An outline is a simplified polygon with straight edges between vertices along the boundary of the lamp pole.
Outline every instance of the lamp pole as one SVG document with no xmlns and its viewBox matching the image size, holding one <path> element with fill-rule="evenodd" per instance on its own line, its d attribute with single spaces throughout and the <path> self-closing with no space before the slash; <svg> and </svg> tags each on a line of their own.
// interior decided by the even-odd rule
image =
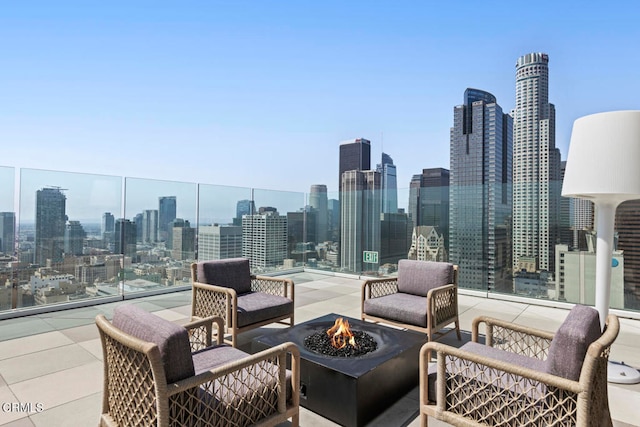
<svg viewBox="0 0 640 427">
<path fill-rule="evenodd" d="M 619 202 L 615 201 L 599 200 L 594 200 L 596 216 L 596 235 L 597 239 L 596 254 L 596 272 L 595 295 L 595 307 L 599 313 L 601 330 L 604 330 L 606 318 L 608 314 L 610 302 L 611 282 L 611 262 L 613 251 L 615 213 Z"/>
</svg>

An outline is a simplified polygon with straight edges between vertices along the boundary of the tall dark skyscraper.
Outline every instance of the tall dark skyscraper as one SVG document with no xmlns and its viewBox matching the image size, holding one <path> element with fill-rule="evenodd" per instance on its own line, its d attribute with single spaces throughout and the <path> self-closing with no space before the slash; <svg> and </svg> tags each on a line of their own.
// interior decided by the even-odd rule
<svg viewBox="0 0 640 427">
<path fill-rule="evenodd" d="M 135 256 L 136 251 L 137 229 L 136 224 L 127 219 L 118 219 L 115 223 L 115 253 L 119 254 L 123 254 L 131 257 Z"/>
<path fill-rule="evenodd" d="M 355 170 L 362 171 L 371 169 L 371 144 L 369 140 L 362 138 L 358 138 L 358 139 L 345 141 L 340 144 L 339 163 L 339 191 L 342 191 L 342 174 L 347 171 Z"/>
<path fill-rule="evenodd" d="M 54 187 L 40 189 L 36 193 L 35 243 L 35 263 L 44 266 L 48 259 L 54 262 L 61 262 L 63 259 L 63 246 L 65 230 L 65 225 L 67 220 L 66 211 L 66 197 L 62 192 L 60 188 Z"/>
<path fill-rule="evenodd" d="M 233 225 L 242 226 L 242 219 L 243 215 L 253 215 L 257 212 L 255 207 L 255 203 L 253 200 L 246 199 L 240 200 L 236 203 L 236 216 L 233 221 Z"/>
<path fill-rule="evenodd" d="M 449 261 L 460 266 L 459 282 L 463 287 L 504 291 L 511 291 L 510 232 L 510 218 L 512 206 L 512 118 L 503 113 L 494 96 L 488 92 L 475 89 L 467 89 L 464 94 L 464 104 L 454 107 L 454 117 L 450 145 L 450 198 Z"/>
<path fill-rule="evenodd" d="M 413 227 L 422 226 L 433 226 L 437 228 L 437 232 L 443 235 L 447 252 L 449 248 L 449 186 L 450 170 L 442 168 L 430 168 L 428 169 L 423 169 L 422 174 L 413 176 L 410 185 L 409 203 L 408 204 L 409 213 L 413 222 Z"/>
<path fill-rule="evenodd" d="M 7 255 L 13 255 L 15 251 L 15 212 L 0 212 L 0 251 Z"/>
<path fill-rule="evenodd" d="M 158 229 L 159 239 L 162 241 L 166 241 L 171 233 L 173 232 L 170 228 L 170 224 L 176 217 L 177 207 L 176 196 L 164 196 L 159 198 L 158 221 Z"/>
</svg>

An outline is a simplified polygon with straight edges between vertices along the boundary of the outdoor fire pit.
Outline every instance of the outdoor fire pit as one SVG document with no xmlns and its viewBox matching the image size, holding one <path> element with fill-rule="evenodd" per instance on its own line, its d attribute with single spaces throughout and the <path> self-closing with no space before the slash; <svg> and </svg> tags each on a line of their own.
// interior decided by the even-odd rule
<svg viewBox="0 0 640 427">
<path fill-rule="evenodd" d="M 416 386 L 419 379 L 419 351 L 427 336 L 411 331 L 399 330 L 334 314 L 330 314 L 252 340 L 252 351 L 258 351 L 291 341 L 298 345 L 301 355 L 301 405 L 341 425 L 359 427 L 370 421 Z M 345 333 L 338 319 L 342 319 L 348 324 L 355 346 L 350 343 L 352 337 Z M 337 347 L 331 344 L 332 337 L 337 342 Z M 334 336 L 340 330 L 339 338 Z"/>
</svg>

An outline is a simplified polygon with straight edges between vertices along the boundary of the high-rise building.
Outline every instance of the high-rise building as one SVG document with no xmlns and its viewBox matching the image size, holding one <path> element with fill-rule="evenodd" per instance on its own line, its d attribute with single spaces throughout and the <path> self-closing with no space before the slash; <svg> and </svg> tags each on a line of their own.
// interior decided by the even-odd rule
<svg viewBox="0 0 640 427">
<path fill-rule="evenodd" d="M 86 238 L 86 233 L 83 227 L 79 221 L 68 221 L 65 228 L 64 241 L 64 252 L 66 256 L 72 255 L 73 256 L 79 256 L 83 254 L 84 242 Z"/>
<path fill-rule="evenodd" d="M 172 258 L 178 260 L 195 260 L 195 238 L 196 230 L 190 226 L 190 222 L 186 220 L 176 223 L 177 218 L 169 223 L 174 225 L 171 227 L 172 235 Z"/>
<path fill-rule="evenodd" d="M 616 213 L 615 228 L 618 234 L 618 249 L 624 253 L 624 274 L 625 308 L 637 310 L 640 309 L 640 200 L 632 200 L 621 203 L 617 208 Z"/>
<path fill-rule="evenodd" d="M 105 212 L 102 217 L 101 230 L 102 234 L 110 232 L 113 233 L 115 230 L 115 220 L 114 215 L 109 212 Z"/>
<path fill-rule="evenodd" d="M 339 230 L 340 226 L 340 203 L 338 199 L 329 199 L 327 204 L 328 208 L 328 221 L 329 229 L 328 236 L 329 240 L 335 242 L 339 242 L 340 236 Z"/>
<path fill-rule="evenodd" d="M 314 241 L 317 243 L 321 243 L 328 240 L 329 233 L 328 214 L 329 216 L 328 205 L 327 189 L 326 185 L 321 184 L 317 185 L 312 185 L 310 189 L 309 199 L 309 203 L 315 214 L 315 227 L 316 237 Z M 306 241 L 310 241 L 310 239 L 306 239 Z"/>
<path fill-rule="evenodd" d="M 127 219 L 122 219 L 122 218 L 115 221 L 115 253 L 125 255 L 131 257 L 135 256 L 136 252 L 137 231 L 137 227 L 135 223 Z"/>
<path fill-rule="evenodd" d="M 342 192 L 342 176 L 344 172 L 354 170 L 362 171 L 371 169 L 371 163 L 370 159 L 371 153 L 371 144 L 369 140 L 362 138 L 357 138 L 359 139 L 345 141 L 340 144 L 339 161 L 339 192 Z"/>
<path fill-rule="evenodd" d="M 288 249 L 287 258 L 294 259 L 298 262 L 306 262 L 306 257 L 316 258 L 314 251 L 307 251 L 307 248 L 314 247 L 313 242 L 317 242 L 316 227 L 316 212 L 312 209 L 303 209 L 296 212 L 287 212 L 287 231 Z"/>
<path fill-rule="evenodd" d="M 36 192 L 35 244 L 35 257 L 34 262 L 42 266 L 46 266 L 48 260 L 55 262 L 61 262 L 63 259 L 63 245 L 65 229 L 65 225 L 67 220 L 66 211 L 66 197 L 58 187 L 50 187 L 41 189 Z"/>
<path fill-rule="evenodd" d="M 400 259 L 406 258 L 411 244 L 412 225 L 411 221 L 406 213 L 394 212 L 396 213 L 382 213 L 380 217 L 380 264 L 397 264 Z"/>
<path fill-rule="evenodd" d="M 445 243 L 445 248 L 449 248 L 449 190 L 450 170 L 442 168 L 429 168 L 423 169 L 422 174 L 413 176 L 410 185 L 408 208 L 413 227 L 424 225 L 433 226 L 437 227 L 437 231 L 443 235 Z"/>
<path fill-rule="evenodd" d="M 508 114 L 504 114 L 495 97 L 488 92 L 469 88 L 464 92 L 464 104 L 454 107 L 454 119 L 450 134 L 450 175 L 449 262 L 459 265 L 459 285 L 469 288 L 511 291 L 510 243 L 507 239 L 512 206 L 512 119 Z"/>
<path fill-rule="evenodd" d="M 233 225 L 242 226 L 242 219 L 243 215 L 252 215 L 256 213 L 255 201 L 251 200 L 246 199 L 242 200 L 239 200 L 236 205 L 236 216 L 233 221 Z"/>
<path fill-rule="evenodd" d="M 0 252 L 1 252 L 7 255 L 13 255 L 15 251 L 15 212 L 0 212 Z"/>
<path fill-rule="evenodd" d="M 154 243 L 158 241 L 158 210 L 144 210 L 142 214 L 142 243 Z"/>
<path fill-rule="evenodd" d="M 528 263 L 533 258 L 537 270 L 554 272 L 555 259 L 554 246 L 558 238 L 560 193 L 560 152 L 555 146 L 555 106 L 549 102 L 548 55 L 543 53 L 531 53 L 518 58 L 516 65 L 516 106 L 512 112 L 513 122 L 513 260 L 514 270 L 518 272 L 521 258 Z"/>
<path fill-rule="evenodd" d="M 272 267 L 281 266 L 284 260 L 287 256 L 287 217 L 279 215 L 277 211 L 266 211 L 262 214 L 246 215 L 242 216 L 242 256 L 248 258 L 252 269 L 261 269 Z"/>
<path fill-rule="evenodd" d="M 242 256 L 242 227 L 233 225 L 221 225 L 216 224 L 207 226 L 200 226 L 198 229 L 198 260 L 202 261 L 234 258 Z"/>
<path fill-rule="evenodd" d="M 381 177 L 382 205 L 382 213 L 397 213 L 398 209 L 397 186 L 397 171 L 392 159 L 388 154 L 382 153 L 381 163 L 377 165 L 376 170 L 380 173 Z"/>
<path fill-rule="evenodd" d="M 380 222 L 381 208 L 380 175 L 377 171 L 369 170 L 364 171 L 350 170 L 342 173 L 341 194 L 341 243 L 340 247 L 341 267 L 349 272 L 378 271 L 379 261 L 363 263 L 363 251 L 380 253 L 381 220 Z"/>
<path fill-rule="evenodd" d="M 159 196 L 158 223 L 158 239 L 165 242 L 172 231 L 169 224 L 176 218 L 177 207 L 176 196 Z"/>
</svg>

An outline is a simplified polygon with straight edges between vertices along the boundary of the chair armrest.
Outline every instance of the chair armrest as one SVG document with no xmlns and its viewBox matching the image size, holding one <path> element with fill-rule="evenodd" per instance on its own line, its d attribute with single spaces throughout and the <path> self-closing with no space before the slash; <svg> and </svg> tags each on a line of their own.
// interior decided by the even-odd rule
<svg viewBox="0 0 640 427">
<path fill-rule="evenodd" d="M 230 400 L 245 399 L 247 392 L 251 391 L 261 401 L 270 401 L 270 396 L 274 396 L 277 401 L 277 413 L 284 413 L 287 409 L 286 395 L 287 391 L 286 375 L 287 369 L 287 359 L 290 358 L 291 382 L 289 386 L 291 391 L 289 406 L 298 407 L 300 395 L 300 351 L 294 343 L 289 342 L 234 361 L 192 377 L 168 385 L 168 395 L 171 400 L 182 406 L 185 399 L 192 399 L 197 400 L 194 404 L 211 404 L 216 406 L 210 411 L 219 411 L 221 406 L 228 404 Z M 202 391 L 212 394 L 215 399 L 202 399 Z M 249 390 L 250 385 L 259 386 L 260 389 Z M 237 407 L 233 407 L 234 411 L 241 410 Z M 253 408 L 251 412 L 256 413 Z"/>
<path fill-rule="evenodd" d="M 281 296 L 294 300 L 294 282 L 290 279 L 277 278 L 266 276 L 256 276 L 252 275 L 251 280 L 251 289 L 252 291 L 268 293 L 272 295 Z"/>
<path fill-rule="evenodd" d="M 458 314 L 457 291 L 457 285 L 453 284 L 449 284 L 430 289 L 427 294 L 427 314 L 432 317 L 432 326 L 439 329 L 438 325 L 442 325 L 450 323 L 452 319 L 456 318 Z"/>
<path fill-rule="evenodd" d="M 212 339 L 213 325 L 215 322 L 216 328 L 217 345 L 224 343 L 223 342 L 224 320 L 220 317 L 212 317 L 214 316 L 201 319 L 193 320 L 185 324 L 184 327 L 188 330 L 191 347 L 191 351 L 193 352 L 212 346 Z"/>
<path fill-rule="evenodd" d="M 478 343 L 480 325 L 485 323 L 486 345 L 514 353 L 536 358 L 542 360 L 546 359 L 551 342 L 554 336 L 554 333 L 513 323 L 507 321 L 486 316 L 479 316 L 473 320 L 472 327 L 472 340 Z"/>
<path fill-rule="evenodd" d="M 232 312 L 236 312 L 237 302 L 237 294 L 233 288 L 229 288 L 201 283 L 197 282 L 193 282 L 192 287 L 192 318 L 221 317 L 227 325 Z"/>
<path fill-rule="evenodd" d="M 361 290 L 362 302 L 367 299 L 380 297 L 393 294 L 398 292 L 397 283 L 397 278 L 392 278 L 371 279 L 366 281 L 362 285 Z"/>
<path fill-rule="evenodd" d="M 540 401 L 547 399 L 558 399 L 561 394 L 575 402 L 578 394 L 584 392 L 585 389 L 579 382 L 495 359 L 433 341 L 423 345 L 420 354 L 420 397 L 421 405 L 436 401 L 439 412 L 449 410 L 448 405 L 453 405 L 479 408 L 484 407 L 511 407 L 511 413 L 522 411 L 540 411 Z M 428 396 L 428 370 L 432 352 L 436 354 L 437 373 L 436 388 L 436 396 Z M 444 377 L 448 381 L 441 381 Z"/>
</svg>

